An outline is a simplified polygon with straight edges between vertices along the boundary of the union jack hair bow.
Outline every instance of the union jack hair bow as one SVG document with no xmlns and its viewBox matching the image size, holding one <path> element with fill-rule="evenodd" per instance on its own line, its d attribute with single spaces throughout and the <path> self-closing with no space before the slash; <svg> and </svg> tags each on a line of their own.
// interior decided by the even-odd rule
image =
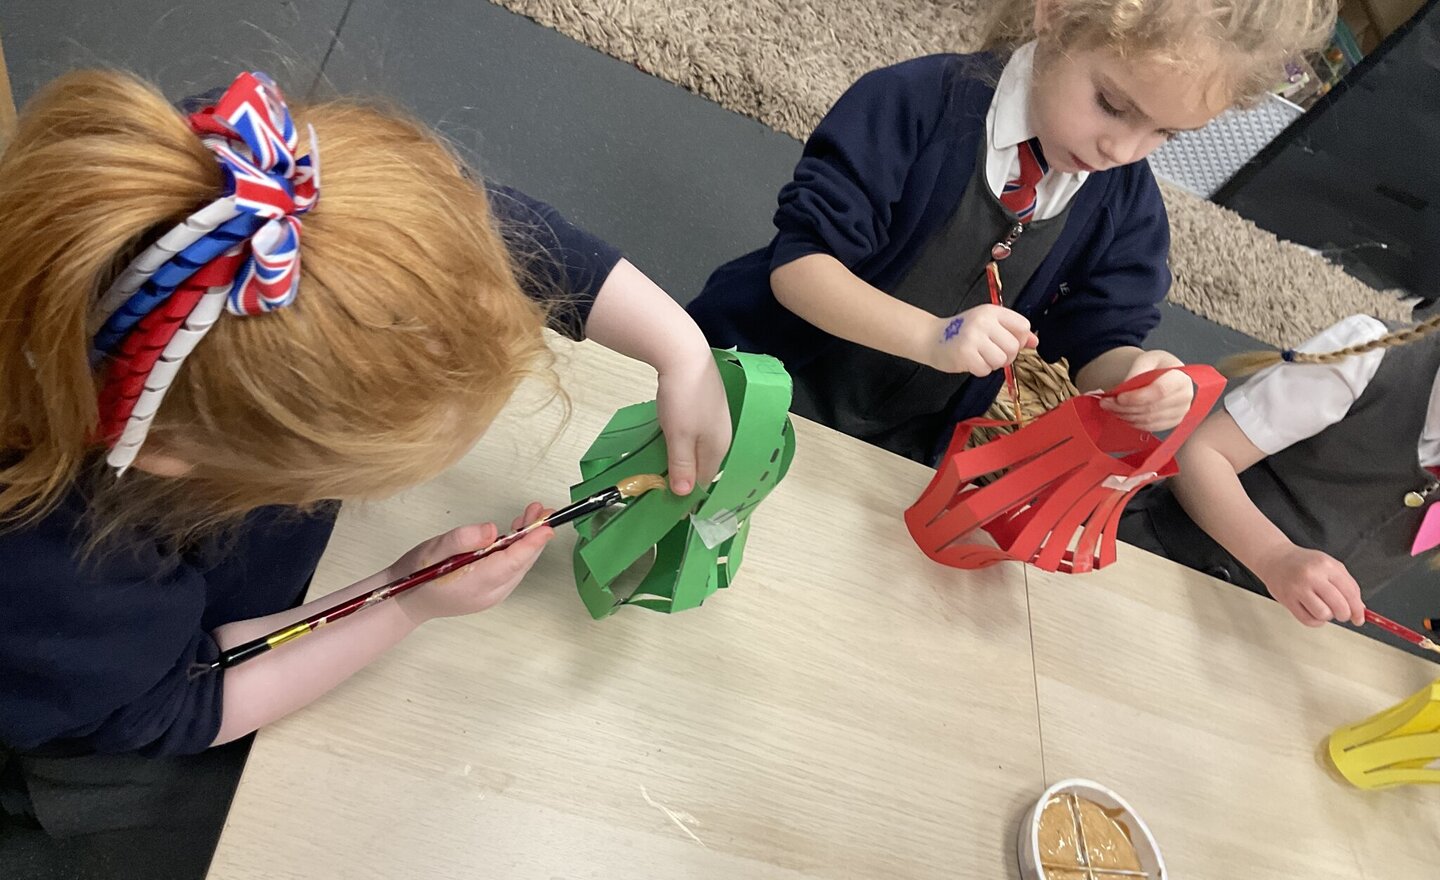
<svg viewBox="0 0 1440 880">
<path fill-rule="evenodd" d="M 110 447 L 106 462 L 122 473 L 135 459 L 164 396 L 183 362 L 224 311 L 241 316 L 259 315 L 291 304 L 300 282 L 301 215 L 313 208 L 319 196 L 319 154 L 312 127 L 309 156 L 297 157 L 298 133 L 279 87 L 262 72 L 241 73 L 215 103 L 188 116 L 190 127 L 215 155 L 224 175 L 224 195 L 191 215 L 139 255 L 101 296 L 92 314 L 92 366 L 106 368 L 100 398 L 100 439 Z"/>
</svg>

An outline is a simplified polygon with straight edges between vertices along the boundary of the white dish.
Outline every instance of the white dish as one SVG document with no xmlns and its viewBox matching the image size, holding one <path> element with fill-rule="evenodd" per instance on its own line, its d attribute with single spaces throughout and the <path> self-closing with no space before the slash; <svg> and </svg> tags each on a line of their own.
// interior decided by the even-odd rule
<svg viewBox="0 0 1440 880">
<path fill-rule="evenodd" d="M 1106 809 L 1121 811 L 1118 821 L 1128 830 L 1144 875 L 1133 880 L 1168 880 L 1168 874 L 1158 846 L 1147 826 L 1130 805 L 1112 791 L 1093 781 L 1081 779 L 1067 779 L 1050 786 L 1027 812 L 1018 830 L 1017 843 L 1020 872 L 1024 880 L 1052 880 L 1042 867 L 1039 845 L 1039 830 L 1041 817 L 1045 807 L 1055 797 L 1068 793 L 1093 802 Z M 1095 877 L 1105 880 L 1125 880 L 1126 875 L 1097 871 Z"/>
</svg>

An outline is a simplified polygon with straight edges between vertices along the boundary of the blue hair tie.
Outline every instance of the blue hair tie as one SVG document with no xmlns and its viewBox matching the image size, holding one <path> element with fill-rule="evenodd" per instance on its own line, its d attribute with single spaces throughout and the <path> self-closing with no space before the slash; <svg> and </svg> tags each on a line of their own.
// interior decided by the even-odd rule
<svg viewBox="0 0 1440 880">
<path fill-rule="evenodd" d="M 1287 362 L 1294 362 L 1296 353 L 1294 349 L 1284 349 L 1280 354 L 1282 361 Z"/>
</svg>

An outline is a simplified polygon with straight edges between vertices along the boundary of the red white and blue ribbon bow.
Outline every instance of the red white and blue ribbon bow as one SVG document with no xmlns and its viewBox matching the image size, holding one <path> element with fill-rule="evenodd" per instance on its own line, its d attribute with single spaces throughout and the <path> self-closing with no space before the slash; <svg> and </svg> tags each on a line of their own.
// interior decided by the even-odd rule
<svg viewBox="0 0 1440 880">
<path fill-rule="evenodd" d="M 101 297 L 92 315 L 92 363 L 98 367 L 107 359 L 105 383 L 100 396 L 100 438 L 112 446 L 107 462 L 123 472 L 134 460 L 156 411 L 183 361 L 224 310 L 236 315 L 257 315 L 286 306 L 294 301 L 300 276 L 301 215 L 313 208 L 319 196 L 318 147 L 310 130 L 310 155 L 296 157 L 297 131 L 280 90 L 267 75 L 243 72 L 213 105 L 189 115 L 190 126 L 217 158 L 225 177 L 225 194 L 178 224 L 136 258 Z"/>
</svg>

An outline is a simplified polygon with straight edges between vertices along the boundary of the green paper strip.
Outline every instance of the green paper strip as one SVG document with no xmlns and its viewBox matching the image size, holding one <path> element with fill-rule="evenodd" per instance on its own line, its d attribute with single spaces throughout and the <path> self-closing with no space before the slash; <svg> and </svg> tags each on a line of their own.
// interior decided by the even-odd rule
<svg viewBox="0 0 1440 880">
<path fill-rule="evenodd" d="M 778 360 L 768 356 L 717 350 L 713 352 L 724 385 L 732 417 L 733 440 L 718 480 L 683 497 L 656 490 L 630 502 L 608 517 L 593 516 L 575 524 L 580 536 L 574 555 L 577 588 L 591 615 L 600 620 L 625 603 L 668 613 L 698 607 L 707 597 L 733 583 L 743 554 L 751 513 L 787 473 L 795 451 L 794 431 L 788 416 L 792 381 Z M 640 473 L 667 473 L 667 451 L 653 401 L 620 409 L 580 460 L 581 482 L 572 487 L 572 498 L 577 500 Z M 706 547 L 689 520 L 691 515 L 704 519 L 733 514 L 740 523 L 735 535 L 713 548 Z M 647 574 L 630 595 L 617 598 L 612 586 L 621 575 L 653 552 L 654 560 Z"/>
</svg>

